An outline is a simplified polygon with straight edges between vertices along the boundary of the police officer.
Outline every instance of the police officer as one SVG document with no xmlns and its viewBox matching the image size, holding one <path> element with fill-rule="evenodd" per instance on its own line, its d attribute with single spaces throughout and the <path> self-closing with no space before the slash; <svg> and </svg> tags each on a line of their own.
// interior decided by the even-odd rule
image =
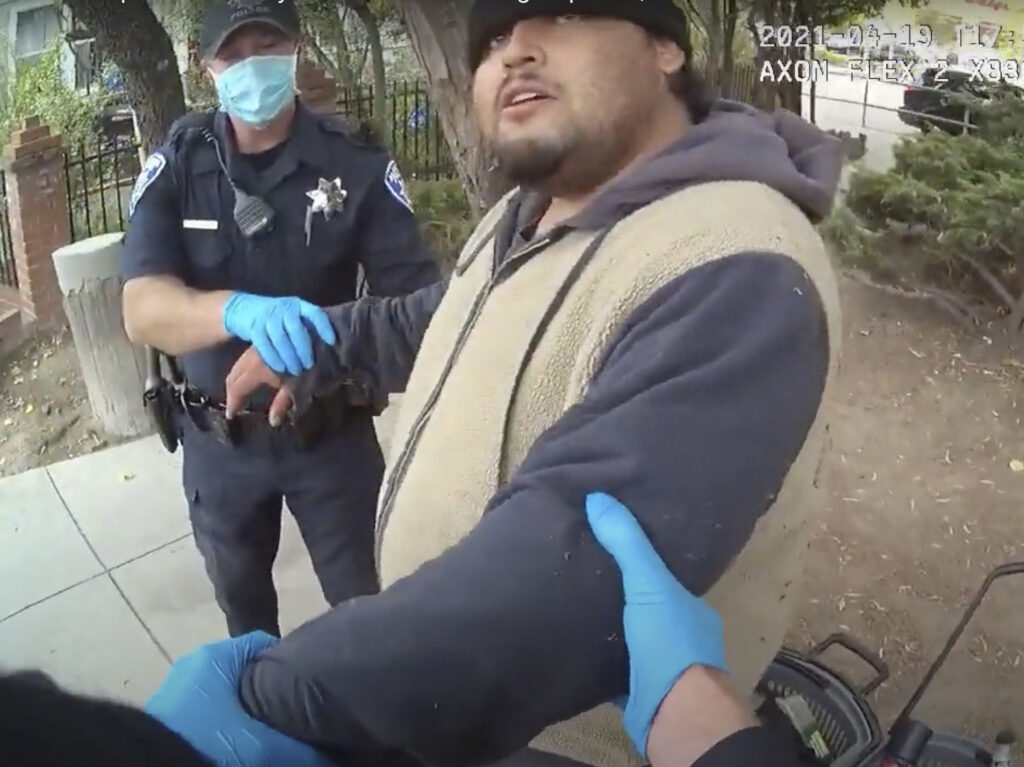
<svg viewBox="0 0 1024 767">
<path fill-rule="evenodd" d="M 384 464 L 372 421 L 375 410 L 358 381 L 342 387 L 278 429 L 266 425 L 267 392 L 254 392 L 242 413 L 227 419 L 223 406 L 226 373 L 249 345 L 277 372 L 295 374 L 312 365 L 314 338 L 330 342 L 335 333 L 321 307 L 353 300 L 360 266 L 370 295 L 402 295 L 439 280 L 439 271 L 420 239 L 417 223 L 398 168 L 383 149 L 363 142 L 339 120 L 315 115 L 297 100 L 296 68 L 301 46 L 299 18 L 293 0 L 218 0 L 205 6 L 200 39 L 204 63 L 216 86 L 221 109 L 183 117 L 172 126 L 167 141 L 147 161 L 133 191 L 122 261 L 125 327 L 130 338 L 180 360 L 185 380 L 178 429 L 184 455 L 183 480 L 194 534 L 232 637 L 258 629 L 279 636 L 277 596 L 270 571 L 279 546 L 282 498 L 297 521 L 327 601 L 332 605 L 378 589 L 372 551 L 375 504 Z"/>
</svg>

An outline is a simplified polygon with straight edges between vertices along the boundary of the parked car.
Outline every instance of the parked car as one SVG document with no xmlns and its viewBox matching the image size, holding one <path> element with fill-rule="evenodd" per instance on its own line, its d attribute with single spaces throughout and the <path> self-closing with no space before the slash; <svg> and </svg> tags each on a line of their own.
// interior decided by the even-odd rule
<svg viewBox="0 0 1024 767">
<path fill-rule="evenodd" d="M 936 128 L 957 136 L 965 131 L 964 123 L 977 124 L 976 115 L 972 115 L 960 97 L 974 97 L 988 102 L 998 91 L 1009 89 L 1018 96 L 1024 97 L 1024 90 L 1014 83 L 972 79 L 973 69 L 951 64 L 930 66 L 921 71 L 913 83 L 905 88 L 902 108 L 898 110 L 899 119 L 906 124 L 924 131 Z"/>
</svg>

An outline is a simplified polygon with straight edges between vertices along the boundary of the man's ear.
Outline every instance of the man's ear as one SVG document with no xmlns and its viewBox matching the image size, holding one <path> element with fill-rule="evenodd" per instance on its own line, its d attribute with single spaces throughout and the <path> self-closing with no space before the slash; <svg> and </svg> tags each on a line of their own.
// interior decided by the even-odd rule
<svg viewBox="0 0 1024 767">
<path fill-rule="evenodd" d="M 679 70 L 687 63 L 687 56 L 676 42 L 666 38 L 659 38 L 655 37 L 653 41 L 655 48 L 656 61 L 660 70 L 666 75 L 670 75 Z"/>
</svg>

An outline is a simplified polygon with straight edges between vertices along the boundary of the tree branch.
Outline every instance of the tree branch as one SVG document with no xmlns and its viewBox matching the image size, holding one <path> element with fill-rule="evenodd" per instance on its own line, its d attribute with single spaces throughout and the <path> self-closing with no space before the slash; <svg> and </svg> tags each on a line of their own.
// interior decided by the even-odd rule
<svg viewBox="0 0 1024 767">
<path fill-rule="evenodd" d="M 358 84 L 358 77 L 352 66 L 352 58 L 348 42 L 347 31 L 347 25 L 349 9 L 347 5 L 336 6 L 336 11 L 338 22 L 335 38 L 335 46 L 338 65 L 342 75 L 341 83 L 346 87 L 355 88 Z"/>
<path fill-rule="evenodd" d="M 312 55 L 318 65 L 327 70 L 328 74 L 340 82 L 344 80 L 340 75 L 340 71 L 331 58 L 311 36 L 307 36 L 305 43 L 307 48 Z"/>
<path fill-rule="evenodd" d="M 685 8 L 691 19 L 696 22 L 706 35 L 708 32 L 707 23 L 702 16 L 696 5 L 695 0 L 684 0 Z"/>
<path fill-rule="evenodd" d="M 359 61 L 358 65 L 354 70 L 360 78 L 365 69 L 370 50 L 370 44 L 368 41 L 363 44 L 361 53 L 358 55 Z"/>
<path fill-rule="evenodd" d="M 982 279 L 996 294 L 1008 309 L 1012 310 L 1017 301 L 991 270 L 985 267 L 973 257 L 965 253 L 961 253 L 956 256 L 971 266 Z"/>
<path fill-rule="evenodd" d="M 357 15 L 365 30 L 367 41 L 367 49 L 371 59 L 372 82 L 374 86 L 373 115 L 374 120 L 381 126 L 386 122 L 386 67 L 383 51 L 383 45 L 378 20 L 365 0 L 349 0 L 352 9 Z"/>
<path fill-rule="evenodd" d="M 950 292 L 934 287 L 927 287 L 922 292 L 938 306 L 965 328 L 973 332 L 982 324 L 982 320 L 976 311 L 961 298 Z"/>
</svg>

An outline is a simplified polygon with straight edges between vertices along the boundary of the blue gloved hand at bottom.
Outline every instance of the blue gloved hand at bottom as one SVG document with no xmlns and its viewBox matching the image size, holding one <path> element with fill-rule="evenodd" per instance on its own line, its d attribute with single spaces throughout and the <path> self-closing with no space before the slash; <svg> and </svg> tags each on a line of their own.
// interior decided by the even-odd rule
<svg viewBox="0 0 1024 767">
<path fill-rule="evenodd" d="M 286 373 L 296 376 L 314 365 L 313 339 L 306 324 L 310 325 L 324 343 L 335 344 L 336 333 L 326 312 L 319 307 L 295 297 L 268 297 L 236 292 L 226 302 L 222 312 L 222 321 L 225 331 L 244 341 L 251 342 L 269 368 L 280 374 Z"/>
<path fill-rule="evenodd" d="M 651 725 L 661 703 L 680 676 L 689 668 L 696 665 L 727 671 L 722 621 L 713 609 L 686 589 L 674 576 L 657 553 L 630 511 L 613 497 L 603 493 L 593 493 L 586 497 L 586 512 L 589 524 L 598 540 L 615 560 L 622 574 L 625 602 L 623 623 L 630 664 L 629 695 L 623 711 L 624 726 L 640 753 L 645 754 Z"/>
<path fill-rule="evenodd" d="M 183 737 L 198 751 L 220 767 L 328 767 L 333 764 L 311 747 L 287 736 L 254 719 L 245 712 L 239 697 L 240 680 L 247 665 L 278 640 L 263 632 L 255 632 L 237 638 L 206 645 L 175 662 L 161 686 L 146 704 L 146 712 Z"/>
</svg>

